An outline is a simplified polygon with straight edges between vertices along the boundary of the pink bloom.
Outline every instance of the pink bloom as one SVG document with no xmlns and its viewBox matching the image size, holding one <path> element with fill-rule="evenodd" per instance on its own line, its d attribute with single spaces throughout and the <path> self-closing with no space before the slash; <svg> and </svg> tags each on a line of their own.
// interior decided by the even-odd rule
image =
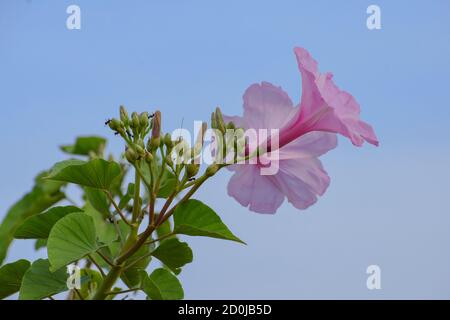
<svg viewBox="0 0 450 320">
<path fill-rule="evenodd" d="M 226 122 L 233 121 L 236 126 L 246 129 L 280 129 L 279 138 L 279 153 L 278 172 L 273 175 L 260 175 L 260 164 L 236 164 L 230 168 L 235 172 L 228 184 L 228 194 L 233 197 L 242 205 L 253 211 L 261 213 L 275 213 L 286 197 L 297 209 L 306 209 L 317 201 L 317 197 L 324 194 L 330 182 L 329 178 L 318 157 L 337 146 L 336 132 L 349 138 L 355 146 L 361 146 L 365 141 L 378 146 L 377 139 L 371 126 L 359 119 L 360 107 L 351 94 L 339 89 L 333 82 L 331 73 L 322 74 L 318 72 L 317 63 L 304 48 L 294 48 L 302 78 L 302 98 L 299 106 L 295 107 L 287 94 L 280 88 L 266 82 L 249 86 L 244 95 L 244 117 L 223 117 Z"/>
</svg>

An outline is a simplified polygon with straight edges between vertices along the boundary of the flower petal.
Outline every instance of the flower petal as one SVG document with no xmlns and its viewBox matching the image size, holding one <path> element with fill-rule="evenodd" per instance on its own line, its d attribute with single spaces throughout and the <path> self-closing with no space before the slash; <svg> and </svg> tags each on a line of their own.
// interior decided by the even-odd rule
<svg viewBox="0 0 450 320">
<path fill-rule="evenodd" d="M 255 129 L 280 129 L 292 115 L 293 108 L 293 104 L 286 92 L 270 83 L 266 82 L 262 82 L 261 84 L 253 84 L 247 89 L 244 95 L 244 118 L 247 125 L 246 129 L 250 128 Z"/>
<path fill-rule="evenodd" d="M 324 154 L 333 149 L 337 146 L 337 139 L 336 134 L 327 132 L 313 131 L 315 132 L 310 132 L 302 136 L 291 142 L 279 149 L 279 157 L 282 161 L 284 159 L 303 158 L 314 157 L 318 157 Z"/>
<path fill-rule="evenodd" d="M 228 194 L 239 202 L 242 206 L 247 207 L 252 211 L 260 213 L 267 213 L 274 214 L 284 200 L 284 196 L 268 176 L 261 176 L 259 167 L 256 165 L 235 165 L 235 173 L 231 178 L 228 185 Z"/>
<path fill-rule="evenodd" d="M 302 48 L 295 48 L 294 50 L 302 77 L 302 97 L 299 111 L 295 121 L 297 126 L 294 128 L 299 130 L 300 122 L 303 124 L 303 131 L 325 131 L 339 133 L 349 138 L 355 146 L 361 146 L 365 141 L 378 146 L 378 141 L 372 127 L 359 119 L 360 113 L 360 107 L 352 95 L 345 91 L 340 90 L 333 82 L 331 73 L 322 74 L 319 72 L 317 63 L 311 56 L 308 51 Z M 304 128 L 306 123 L 309 128 Z"/>
<path fill-rule="evenodd" d="M 319 159 L 312 157 L 307 158 L 302 158 L 282 160 L 280 162 L 280 170 L 273 178 L 280 189 L 284 194 L 292 205 L 299 209 L 306 209 L 317 201 L 317 196 L 324 194 L 330 183 L 330 179 L 323 167 Z"/>
</svg>

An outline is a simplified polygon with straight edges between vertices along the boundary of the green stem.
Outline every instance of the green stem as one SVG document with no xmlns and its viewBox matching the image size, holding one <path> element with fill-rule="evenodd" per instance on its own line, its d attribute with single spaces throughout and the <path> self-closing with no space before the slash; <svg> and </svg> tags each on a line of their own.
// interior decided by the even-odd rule
<svg viewBox="0 0 450 320">
<path fill-rule="evenodd" d="M 165 222 L 174 212 L 177 207 L 181 204 L 190 199 L 190 198 L 200 187 L 209 177 L 205 175 L 203 175 L 198 179 L 194 185 L 185 195 L 179 202 L 175 205 L 160 219 L 158 224 L 156 225 L 159 226 Z M 163 212 L 159 213 L 162 214 L 162 213 Z"/>
<path fill-rule="evenodd" d="M 117 281 L 121 274 L 123 267 L 121 266 L 116 266 L 112 268 L 111 269 L 99 288 L 93 298 L 93 300 L 105 300 L 115 283 Z"/>
<path fill-rule="evenodd" d="M 145 244 L 146 241 L 151 235 L 155 229 L 155 227 L 151 225 L 147 227 L 147 228 L 141 235 L 138 239 L 135 244 L 131 246 L 128 250 L 121 255 L 120 255 L 116 261 L 117 264 L 121 264 L 123 263 L 135 253 L 139 250 L 142 245 Z"/>
<path fill-rule="evenodd" d="M 132 223 L 133 225 L 136 221 L 140 213 L 140 190 L 141 178 L 139 173 L 137 169 L 135 172 L 135 188 L 133 208 L 132 219 Z"/>
<path fill-rule="evenodd" d="M 111 202 L 119 215 L 124 222 L 128 225 L 131 226 L 130 222 L 127 219 L 117 204 L 114 200 L 113 196 L 112 195 L 109 191 L 105 191 L 106 194 L 108 198 Z"/>
</svg>

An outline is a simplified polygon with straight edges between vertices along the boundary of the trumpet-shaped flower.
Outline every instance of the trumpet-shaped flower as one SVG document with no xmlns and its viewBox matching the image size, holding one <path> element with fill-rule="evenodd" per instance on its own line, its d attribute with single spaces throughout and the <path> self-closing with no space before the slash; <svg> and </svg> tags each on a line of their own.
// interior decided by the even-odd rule
<svg viewBox="0 0 450 320">
<path fill-rule="evenodd" d="M 302 95 L 300 104 L 295 107 L 289 97 L 282 89 L 267 82 L 251 85 L 244 94 L 244 117 L 223 117 L 226 122 L 232 121 L 236 126 L 246 129 L 279 129 L 278 162 L 278 172 L 273 175 L 261 175 L 262 160 L 252 164 L 237 164 L 230 167 L 235 172 L 228 184 L 228 194 L 234 198 L 242 205 L 257 213 L 275 213 L 286 198 L 296 208 L 304 210 L 316 202 L 318 197 L 324 194 L 331 182 L 318 157 L 337 146 L 336 132 L 349 138 L 354 145 L 361 146 L 365 141 L 378 146 L 378 141 L 371 126 L 359 119 L 360 108 L 353 96 L 337 87 L 332 80 L 332 73 L 320 74 L 317 63 L 304 48 L 294 48 L 302 80 Z"/>
</svg>

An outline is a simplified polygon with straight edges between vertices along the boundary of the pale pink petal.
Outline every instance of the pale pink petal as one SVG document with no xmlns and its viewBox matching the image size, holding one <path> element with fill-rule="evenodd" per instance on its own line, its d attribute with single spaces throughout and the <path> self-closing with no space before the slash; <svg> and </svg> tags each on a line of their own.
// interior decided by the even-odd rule
<svg viewBox="0 0 450 320">
<path fill-rule="evenodd" d="M 314 157 L 304 158 L 282 160 L 280 162 L 280 170 L 276 175 L 271 177 L 275 182 L 287 198 L 290 203 L 299 209 L 306 209 L 317 201 L 317 196 L 324 194 L 330 183 L 330 179 L 326 172 L 323 168 L 320 160 Z"/>
<path fill-rule="evenodd" d="M 244 95 L 244 118 L 247 125 L 246 129 L 250 128 L 255 129 L 278 129 L 282 127 L 292 115 L 293 108 L 293 104 L 286 92 L 270 83 L 266 82 L 262 82 L 261 84 L 253 84 L 247 89 Z"/>
<path fill-rule="evenodd" d="M 279 159 L 305 158 L 314 157 L 318 157 L 333 149 L 337 146 L 337 139 L 336 134 L 327 132 L 323 132 L 315 131 L 306 134 L 298 138 L 279 149 Z"/>
<path fill-rule="evenodd" d="M 298 113 L 280 133 L 280 146 L 288 141 L 292 141 L 295 137 L 311 131 L 325 131 L 339 133 L 349 138 L 354 145 L 361 146 L 364 140 L 374 145 L 378 145 L 378 141 L 372 128 L 366 123 L 359 119 L 360 112 L 360 108 L 354 97 L 347 92 L 342 91 L 333 83 L 331 73 L 319 74 L 317 63 L 311 56 L 308 51 L 302 48 L 295 48 L 295 52 L 298 64 L 302 77 L 302 97 Z"/>
<path fill-rule="evenodd" d="M 284 196 L 273 182 L 265 176 L 260 176 L 260 171 L 257 165 L 235 165 L 235 172 L 228 184 L 228 194 L 237 200 L 242 206 L 247 207 L 252 211 L 260 213 L 267 213 L 274 214 L 284 200 Z"/>
</svg>

